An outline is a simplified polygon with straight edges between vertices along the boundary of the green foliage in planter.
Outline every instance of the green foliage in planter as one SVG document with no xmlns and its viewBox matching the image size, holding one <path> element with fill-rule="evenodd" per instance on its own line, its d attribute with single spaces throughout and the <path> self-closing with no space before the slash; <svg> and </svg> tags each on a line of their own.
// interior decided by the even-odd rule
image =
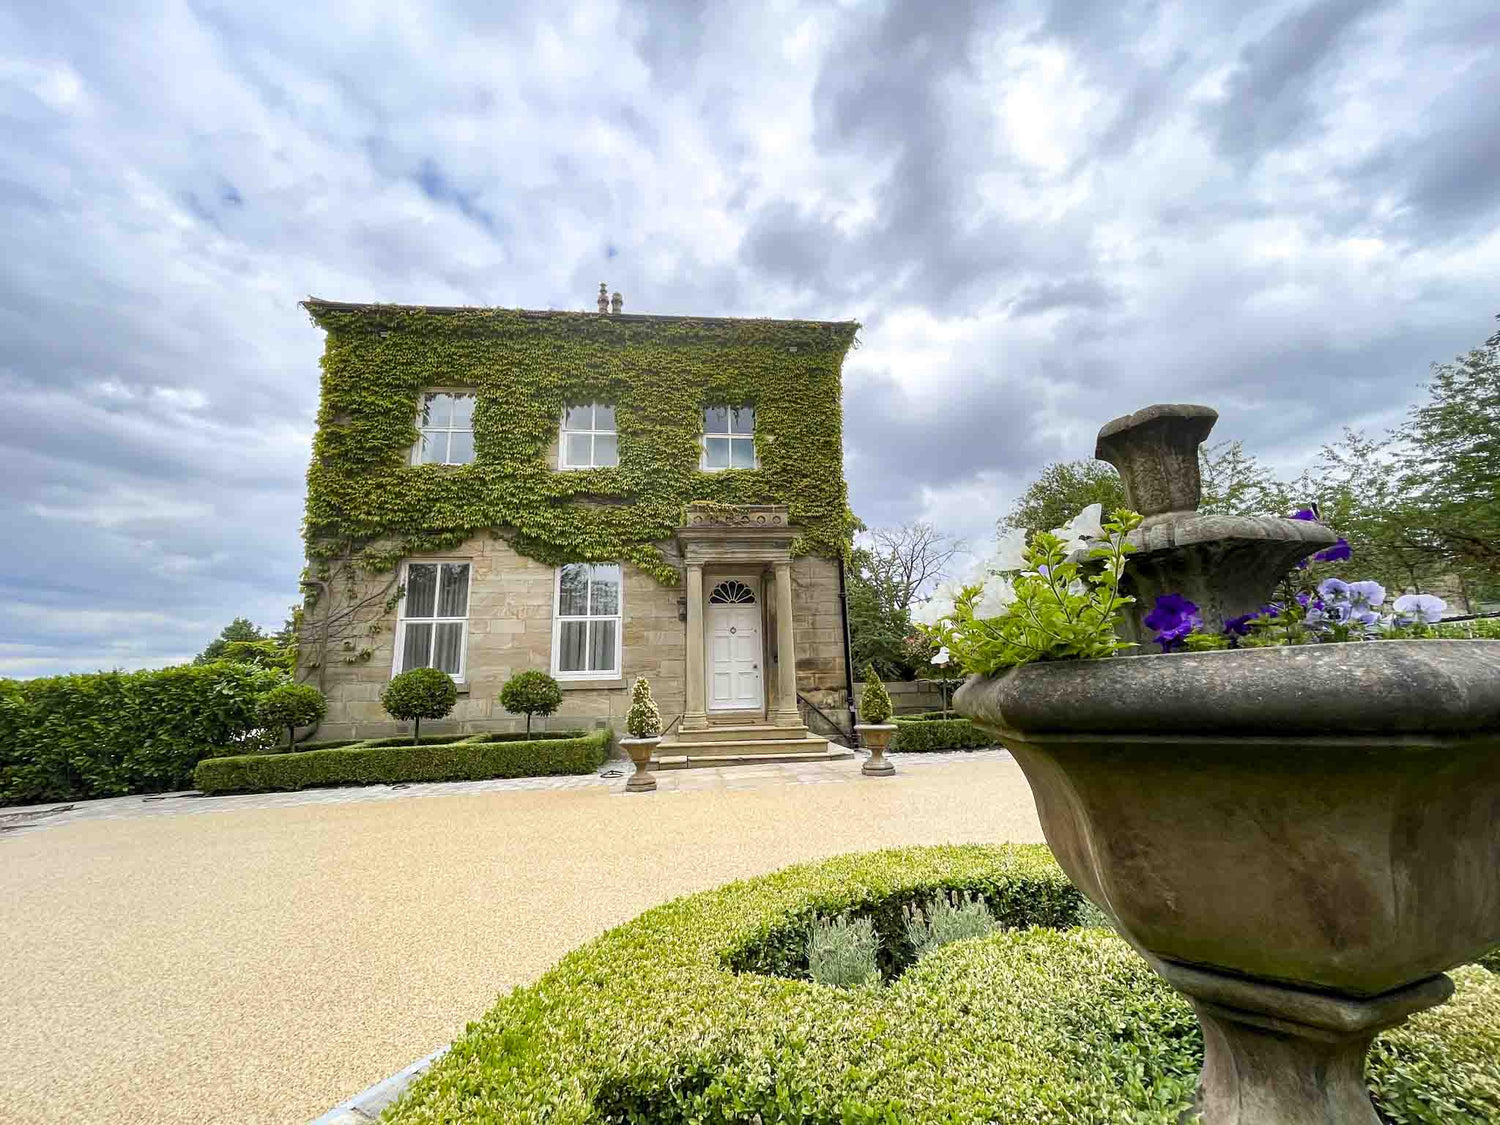
<svg viewBox="0 0 1500 1125">
<path fill-rule="evenodd" d="M 1046 929 L 1075 921 L 1081 900 L 1042 847 L 965 847 L 899 849 L 796 867 L 662 905 L 574 951 L 533 985 L 510 992 L 476 1022 L 387 1115 L 391 1125 L 456 1125 L 460 1122 L 693 1123 L 764 1122 L 833 1125 L 950 1125 L 978 1121 L 1060 1125 L 1082 1122 L 1175 1125 L 1191 1101 L 1203 1047 L 1191 1010 L 1124 942 L 1106 931 Z M 1382 1110 L 1419 1105 L 1426 1116 L 1405 1118 L 1459 1125 L 1500 1119 L 1500 979 L 1476 967 L 1454 971 L 1459 993 L 1451 1006 L 1424 1013 L 1380 1042 L 1399 1045 L 1400 1062 L 1378 1050 L 1370 1078 Z M 1008 926 L 1040 924 L 946 946 L 922 960 L 887 988 L 853 992 L 736 970 L 735 961 L 759 961 L 786 936 L 805 967 L 807 928 L 816 917 L 868 917 L 884 942 L 903 929 L 903 906 L 949 892 L 977 892 Z"/>
<path fill-rule="evenodd" d="M 658 736 L 661 732 L 661 717 L 657 706 L 651 695 L 649 681 L 644 677 L 637 677 L 632 688 L 632 702 L 626 718 L 627 731 L 630 737 L 638 739 Z"/>
<path fill-rule="evenodd" d="M 269 729 L 286 728 L 288 736 L 288 748 L 295 747 L 295 727 L 320 723 L 326 714 L 326 702 L 321 692 L 314 685 L 287 683 L 274 687 L 261 696 L 257 705 L 257 717 L 262 725 Z"/>
<path fill-rule="evenodd" d="M 415 668 L 394 676 L 382 692 L 380 701 L 386 712 L 398 720 L 415 722 L 412 743 L 416 744 L 420 737 L 420 723 L 422 719 L 441 719 L 450 714 L 457 701 L 457 689 L 451 677 L 436 668 Z"/>
<path fill-rule="evenodd" d="M 889 721 L 894 709 L 889 694 L 876 674 L 872 665 L 867 665 L 864 675 L 865 683 L 861 694 L 858 715 L 859 721 L 864 724 L 883 724 Z"/>
<path fill-rule="evenodd" d="M 0 680 L 0 804 L 28 804 L 190 788 L 195 764 L 221 747 L 235 747 L 240 754 L 271 743 L 256 717 L 259 696 L 285 680 L 282 673 L 234 663 L 210 663 L 147 671 L 67 675 L 22 681 Z"/>
<path fill-rule="evenodd" d="M 317 787 L 409 782 L 474 780 L 591 773 L 598 769 L 608 755 L 609 731 L 576 738 L 502 742 L 463 741 L 450 743 L 390 746 L 358 745 L 345 748 L 273 755 L 262 754 L 203 760 L 194 774 L 197 788 L 206 793 L 289 790 Z"/>
<path fill-rule="evenodd" d="M 944 719 L 939 716 L 898 717 L 895 721 L 898 729 L 891 746 L 892 751 L 911 752 L 928 752 L 961 749 L 985 748 L 996 745 L 996 740 L 967 719 L 953 718 Z"/>
<path fill-rule="evenodd" d="M 839 556 L 851 535 L 842 465 L 840 369 L 859 325 L 685 318 L 669 320 L 489 309 L 436 313 L 393 306 L 349 310 L 309 301 L 307 310 L 327 334 L 317 435 L 309 473 L 305 531 L 311 559 L 358 558 L 367 569 L 387 570 L 405 555 L 450 549 L 477 533 L 498 528 L 516 550 L 545 563 L 631 561 L 669 585 L 680 579 L 655 544 L 672 536 L 689 502 L 785 503 L 802 533 L 793 551 Z M 463 466 L 409 465 L 421 394 L 430 388 L 473 388 L 475 461 Z M 613 403 L 620 441 L 618 467 L 557 473 L 546 462 L 566 405 Z M 755 407 L 759 468 L 708 473 L 699 470 L 702 409 L 717 404 Z"/>
<path fill-rule="evenodd" d="M 502 687 L 498 700 L 509 713 L 526 715 L 526 732 L 530 733 L 532 716 L 536 713 L 545 717 L 554 713 L 561 705 L 563 696 L 559 684 L 552 676 L 542 671 L 533 669 L 519 672 L 511 676 Z"/>
</svg>

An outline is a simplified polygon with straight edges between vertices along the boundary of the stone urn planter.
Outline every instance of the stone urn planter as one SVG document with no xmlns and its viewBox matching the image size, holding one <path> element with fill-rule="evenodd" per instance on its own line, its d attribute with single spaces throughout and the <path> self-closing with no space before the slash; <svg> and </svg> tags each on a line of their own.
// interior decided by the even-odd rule
<svg viewBox="0 0 1500 1125">
<path fill-rule="evenodd" d="M 871 757 L 862 764 L 861 772 L 865 775 L 881 777 L 893 775 L 895 771 L 895 765 L 883 755 L 899 727 L 893 723 L 857 723 L 854 728 L 859 735 L 863 743 L 871 752 Z"/>
<path fill-rule="evenodd" d="M 643 792 L 654 791 L 657 787 L 656 777 L 649 769 L 652 754 L 661 740 L 660 736 L 620 739 L 620 745 L 627 750 L 635 768 L 626 785 L 627 792 Z"/>
<path fill-rule="evenodd" d="M 1049 845 L 1069 877 L 1197 1011 L 1207 1044 L 1199 1103 L 1208 1125 L 1379 1124 L 1363 1083 L 1363 1057 L 1375 1033 L 1452 994 L 1444 970 L 1479 957 L 1500 938 L 1500 642 L 1416 640 L 1253 649 L 1030 665 L 964 685 L 955 706 L 1009 748 L 1028 777 Z"/>
</svg>

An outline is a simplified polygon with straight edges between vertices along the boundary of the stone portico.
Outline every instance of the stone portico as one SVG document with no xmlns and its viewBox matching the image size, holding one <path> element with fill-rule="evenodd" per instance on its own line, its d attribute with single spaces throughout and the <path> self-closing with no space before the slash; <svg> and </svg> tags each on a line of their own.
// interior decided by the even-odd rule
<svg viewBox="0 0 1500 1125">
<path fill-rule="evenodd" d="M 684 708 L 681 722 L 658 747 L 657 769 L 763 760 L 822 760 L 849 755 L 847 750 L 809 732 L 798 703 L 799 657 L 791 548 L 797 534 L 784 505 L 692 505 L 677 535 L 685 577 L 686 627 Z"/>
</svg>

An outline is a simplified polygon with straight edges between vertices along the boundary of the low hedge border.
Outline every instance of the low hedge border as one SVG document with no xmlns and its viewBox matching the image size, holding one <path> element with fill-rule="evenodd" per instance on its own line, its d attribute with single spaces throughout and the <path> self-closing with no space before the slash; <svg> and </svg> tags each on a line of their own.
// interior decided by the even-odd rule
<svg viewBox="0 0 1500 1125">
<path fill-rule="evenodd" d="M 729 885 L 657 907 L 570 954 L 536 983 L 501 998 L 386 1114 L 391 1125 L 497 1122 L 765 1123 L 877 1125 L 987 1121 L 1049 1125 L 1080 1122 L 1174 1125 L 1191 1103 L 1203 1047 L 1191 1009 L 1120 938 L 1103 929 L 1048 929 L 1033 924 L 1077 922 L 1083 903 L 1044 848 L 967 846 L 906 849 L 843 857 Z M 1370 1085 L 1387 1120 L 1455 1125 L 1500 1120 L 1500 978 L 1476 966 L 1455 970 L 1455 1000 L 1380 1038 L 1369 1069 Z M 849 992 L 763 972 L 796 972 L 799 936 L 814 917 L 869 913 L 877 917 L 945 890 L 979 893 L 1016 928 L 944 946 L 883 989 Z"/>
<path fill-rule="evenodd" d="M 902 752 L 930 752 L 960 749 L 986 748 L 996 745 L 996 738 L 980 729 L 967 719 L 958 717 L 943 719 L 940 712 L 937 716 L 923 715 L 909 718 L 899 717 L 895 719 L 898 729 L 889 749 Z"/>
<path fill-rule="evenodd" d="M 295 790 L 312 787 L 587 774 L 596 771 L 608 757 L 612 731 L 600 731 L 593 734 L 502 742 L 472 737 L 464 741 L 392 745 L 364 743 L 346 747 L 278 754 L 261 754 L 205 759 L 194 772 L 195 787 L 207 794 Z"/>
</svg>

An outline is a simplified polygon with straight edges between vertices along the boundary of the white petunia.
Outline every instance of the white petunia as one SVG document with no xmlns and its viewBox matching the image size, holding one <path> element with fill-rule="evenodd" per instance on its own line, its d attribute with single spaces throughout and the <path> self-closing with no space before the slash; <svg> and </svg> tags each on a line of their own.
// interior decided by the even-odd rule
<svg viewBox="0 0 1500 1125">
<path fill-rule="evenodd" d="M 951 660 L 948 648 L 944 645 L 932 658 L 930 662 L 934 665 L 946 665 Z"/>
<path fill-rule="evenodd" d="M 1096 503 L 1088 506 L 1081 511 L 1064 527 L 1053 529 L 1052 533 L 1065 541 L 1064 552 L 1065 556 L 1089 547 L 1090 541 L 1103 538 L 1104 534 L 1101 522 L 1102 504 Z"/>
<path fill-rule="evenodd" d="M 952 615 L 955 607 L 953 599 L 940 588 L 934 595 L 914 608 L 910 615 L 912 622 L 928 627 L 934 627 L 942 620 Z"/>
<path fill-rule="evenodd" d="M 1003 572 L 1019 571 L 1025 568 L 1026 532 L 1021 529 L 1011 529 L 998 534 L 996 553 L 990 561 L 993 570 Z"/>
<path fill-rule="evenodd" d="M 980 595 L 973 608 L 974 616 L 980 620 L 1002 616 L 1016 600 L 1016 593 L 1010 579 L 1000 575 L 992 575 L 986 579 Z"/>
</svg>

